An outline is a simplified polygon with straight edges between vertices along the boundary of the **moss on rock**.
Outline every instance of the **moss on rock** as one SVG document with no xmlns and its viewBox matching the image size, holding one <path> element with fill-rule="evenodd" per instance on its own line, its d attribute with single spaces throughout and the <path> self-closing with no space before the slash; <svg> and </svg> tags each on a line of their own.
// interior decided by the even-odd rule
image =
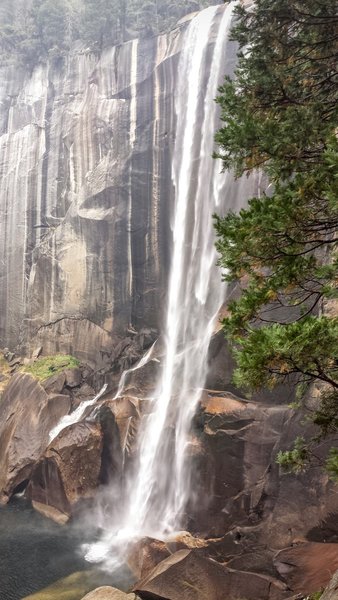
<svg viewBox="0 0 338 600">
<path fill-rule="evenodd" d="M 21 371 L 30 374 L 40 381 L 44 381 L 53 375 L 61 372 L 66 369 L 70 369 L 78 367 L 80 363 L 76 358 L 70 355 L 61 355 L 55 355 L 42 357 L 33 362 L 32 364 L 22 367 Z"/>
</svg>

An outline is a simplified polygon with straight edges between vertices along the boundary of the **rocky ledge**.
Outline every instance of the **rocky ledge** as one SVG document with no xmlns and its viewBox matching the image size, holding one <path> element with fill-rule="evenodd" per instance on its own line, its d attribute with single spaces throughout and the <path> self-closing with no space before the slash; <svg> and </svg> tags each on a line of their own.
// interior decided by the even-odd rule
<svg viewBox="0 0 338 600">
<path fill-rule="evenodd" d="M 198 474 L 194 483 L 194 497 L 187 508 L 187 524 L 189 531 L 171 540 L 140 540 L 131 550 L 128 563 L 137 581 L 133 593 L 146 600 L 218 599 L 271 600 L 290 598 L 296 594 L 312 594 L 324 588 L 338 567 L 337 493 L 335 487 L 321 469 L 313 469 L 303 475 L 282 474 L 275 461 L 277 451 L 288 447 L 301 428 L 301 419 L 283 402 L 271 403 L 268 398 L 250 401 L 228 392 L 205 390 L 194 423 L 190 446 L 193 472 Z M 113 481 L 118 485 L 135 452 L 137 433 L 143 414 L 149 410 L 148 402 L 137 397 L 137 381 L 117 400 L 110 392 L 100 399 L 96 417 L 85 412 L 84 419 L 65 428 L 50 442 L 49 433 L 62 417 L 75 409 L 81 401 L 93 397 L 102 382 L 87 366 L 65 364 L 42 379 L 34 375 L 36 364 L 32 372 L 23 372 L 24 366 L 20 362 L 16 365 L 0 402 L 0 493 L 2 502 L 6 502 L 15 494 L 25 489 L 37 510 L 60 523 L 65 523 L 86 503 L 91 503 L 99 486 Z M 152 371 L 147 365 L 147 374 L 137 371 L 142 387 Z"/>
</svg>

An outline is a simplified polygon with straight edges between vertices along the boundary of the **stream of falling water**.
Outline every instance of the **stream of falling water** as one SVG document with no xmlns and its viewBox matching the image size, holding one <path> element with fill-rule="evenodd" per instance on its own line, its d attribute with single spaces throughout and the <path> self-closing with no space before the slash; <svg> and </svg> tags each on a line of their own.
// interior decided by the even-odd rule
<svg viewBox="0 0 338 600">
<path fill-rule="evenodd" d="M 191 472 L 189 461 L 189 452 L 191 423 L 206 380 L 208 365 L 208 348 L 219 310 L 225 298 L 225 290 L 216 261 L 212 215 L 226 200 L 227 177 L 219 175 L 220 167 L 212 158 L 218 115 L 214 99 L 224 74 L 224 58 L 232 14 L 232 5 L 227 5 L 220 20 L 218 7 L 209 7 L 193 18 L 186 31 L 179 66 L 179 77 L 175 108 L 177 119 L 172 175 L 175 191 L 175 212 L 173 222 L 173 244 L 171 270 L 169 278 L 167 313 L 164 333 L 165 349 L 161 376 L 155 392 L 150 414 L 143 418 L 139 441 L 139 462 L 134 475 L 129 482 L 125 512 L 119 516 L 119 524 L 106 522 L 102 539 L 87 549 L 86 559 L 94 562 L 102 560 L 107 568 L 111 568 L 120 547 L 145 535 L 161 538 L 184 527 L 184 511 L 191 492 Z M 210 39 L 217 16 L 220 21 L 210 60 Z"/>
<path fill-rule="evenodd" d="M 77 408 L 71 413 L 62 417 L 57 425 L 50 431 L 49 436 L 49 442 L 52 442 L 59 434 L 62 431 L 67 427 L 73 424 L 80 422 L 88 408 L 95 405 L 96 403 L 102 396 L 106 392 L 108 385 L 104 384 L 98 394 L 94 398 L 81 402 Z"/>
<path fill-rule="evenodd" d="M 132 373 L 140 369 L 148 363 L 150 359 L 156 344 L 156 340 L 135 366 L 128 369 L 123 372 L 120 378 L 118 388 L 113 399 L 116 399 L 121 397 L 125 389 L 128 376 Z"/>
</svg>

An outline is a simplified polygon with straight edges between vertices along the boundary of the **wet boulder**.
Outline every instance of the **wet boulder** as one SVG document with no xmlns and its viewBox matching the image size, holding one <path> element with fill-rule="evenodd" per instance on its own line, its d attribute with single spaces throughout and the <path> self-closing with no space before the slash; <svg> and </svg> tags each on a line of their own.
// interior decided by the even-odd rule
<svg viewBox="0 0 338 600">
<path fill-rule="evenodd" d="M 279 600 L 287 597 L 286 586 L 279 582 L 267 576 L 231 570 L 211 559 L 203 557 L 197 550 L 180 550 L 161 562 L 144 578 L 139 581 L 134 587 L 134 591 L 144 600 L 200 600 L 210 599 L 215 600 L 234 600 L 238 598 L 245 600 Z"/>
<path fill-rule="evenodd" d="M 93 497 L 101 480 L 101 464 L 103 445 L 103 434 L 99 425 L 94 423 L 80 422 L 72 425 L 61 431 L 59 435 L 53 440 L 34 468 L 27 491 L 33 505 L 39 512 L 60 523 L 65 523 L 71 516 L 78 502 L 82 499 L 87 499 Z"/>
<path fill-rule="evenodd" d="M 70 400 L 68 396 L 56 393 L 47 393 L 40 383 L 29 374 L 17 373 L 11 379 L 0 401 L 0 501 L 5 504 L 14 492 L 22 490 L 31 475 L 34 465 L 49 443 L 49 432 L 70 409 Z"/>
<path fill-rule="evenodd" d="M 114 440 L 114 451 L 115 455 L 120 454 L 123 463 L 133 455 L 137 441 L 137 436 L 140 420 L 139 402 L 137 398 L 127 396 L 123 396 L 119 398 L 106 400 L 100 409 L 98 416 L 104 430 L 109 434 L 109 429 Z M 112 427 L 112 421 L 116 427 Z"/>
<path fill-rule="evenodd" d="M 127 563 L 135 578 L 139 579 L 143 578 L 151 572 L 159 563 L 172 554 L 172 553 L 168 548 L 165 542 L 150 537 L 146 537 L 133 544 L 128 552 Z"/>
</svg>

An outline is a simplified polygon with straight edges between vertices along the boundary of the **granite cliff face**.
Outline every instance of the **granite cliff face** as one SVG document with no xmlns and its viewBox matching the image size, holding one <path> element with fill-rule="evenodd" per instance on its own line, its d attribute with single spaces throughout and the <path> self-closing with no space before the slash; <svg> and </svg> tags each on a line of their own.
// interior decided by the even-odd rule
<svg viewBox="0 0 338 600">
<path fill-rule="evenodd" d="M 156 38 L 135 40 L 107 50 L 98 58 L 79 47 L 63 64 L 38 67 L 31 75 L 9 69 L 1 75 L 0 92 L 0 343 L 27 355 L 41 345 L 45 354 L 60 352 L 77 356 L 84 363 L 79 378 L 63 374 L 42 384 L 21 372 L 15 373 L 2 399 L 0 437 L 3 473 L 0 479 L 0 503 L 24 489 L 38 510 L 62 523 L 75 515 L 83 500 L 90 503 L 101 485 L 121 483 L 125 470 L 133 467 L 139 426 L 150 407 L 147 396 L 151 396 L 163 358 L 163 349 L 156 347 L 155 358 L 129 377 L 124 396 L 117 398 L 109 391 L 96 418 L 71 425 L 50 442 L 48 433 L 83 397 L 92 397 L 100 379 L 86 367 L 115 369 L 115 373 L 128 367 L 126 347 L 132 364 L 162 331 L 171 245 L 172 206 L 173 202 L 172 165 L 176 116 L 175 109 L 179 59 L 189 18 L 172 32 Z M 274 460 L 278 451 L 287 447 L 302 428 L 288 406 L 289 398 L 285 389 L 249 401 L 229 393 L 232 364 L 220 332 L 214 334 L 208 351 L 212 364 L 201 401 L 198 405 L 189 444 L 196 480 L 187 510 L 190 534 L 168 545 L 158 540 L 141 546 L 136 591 L 142 597 L 181 599 L 187 571 L 190 578 L 185 597 L 213 588 L 214 598 L 222 598 L 226 589 L 230 598 L 279 600 L 299 591 L 314 592 L 326 583 L 337 566 L 336 488 L 319 469 L 306 476 L 282 475 Z M 234 183 L 226 199 L 228 208 L 237 207 L 257 191 L 253 181 Z M 202 146 L 200 132 L 196 131 L 191 142 L 191 152 L 196 166 Z M 313 567 L 313 552 L 330 561 L 330 569 Z M 224 63 L 224 72 L 231 72 L 236 56 L 232 46 Z M 219 27 L 216 16 L 207 48 L 210 54 Z M 305 584 L 302 578 L 308 568 L 311 576 Z M 211 568 L 214 589 L 208 579 Z"/>
<path fill-rule="evenodd" d="M 100 355 L 111 351 L 114 336 L 124 334 L 129 325 L 159 327 L 168 265 L 168 248 L 170 243 L 171 157 L 175 115 L 173 107 L 178 60 L 187 23 L 183 23 L 170 33 L 156 38 L 133 41 L 108 49 L 98 58 L 83 49 L 77 49 L 63 64 L 37 67 L 31 75 L 14 69 L 2 71 L 0 97 L 0 256 L 0 333 L 1 345 L 13 348 L 19 346 L 28 352 L 35 344 L 43 344 L 45 352 L 69 351 L 95 362 Z"/>
</svg>

